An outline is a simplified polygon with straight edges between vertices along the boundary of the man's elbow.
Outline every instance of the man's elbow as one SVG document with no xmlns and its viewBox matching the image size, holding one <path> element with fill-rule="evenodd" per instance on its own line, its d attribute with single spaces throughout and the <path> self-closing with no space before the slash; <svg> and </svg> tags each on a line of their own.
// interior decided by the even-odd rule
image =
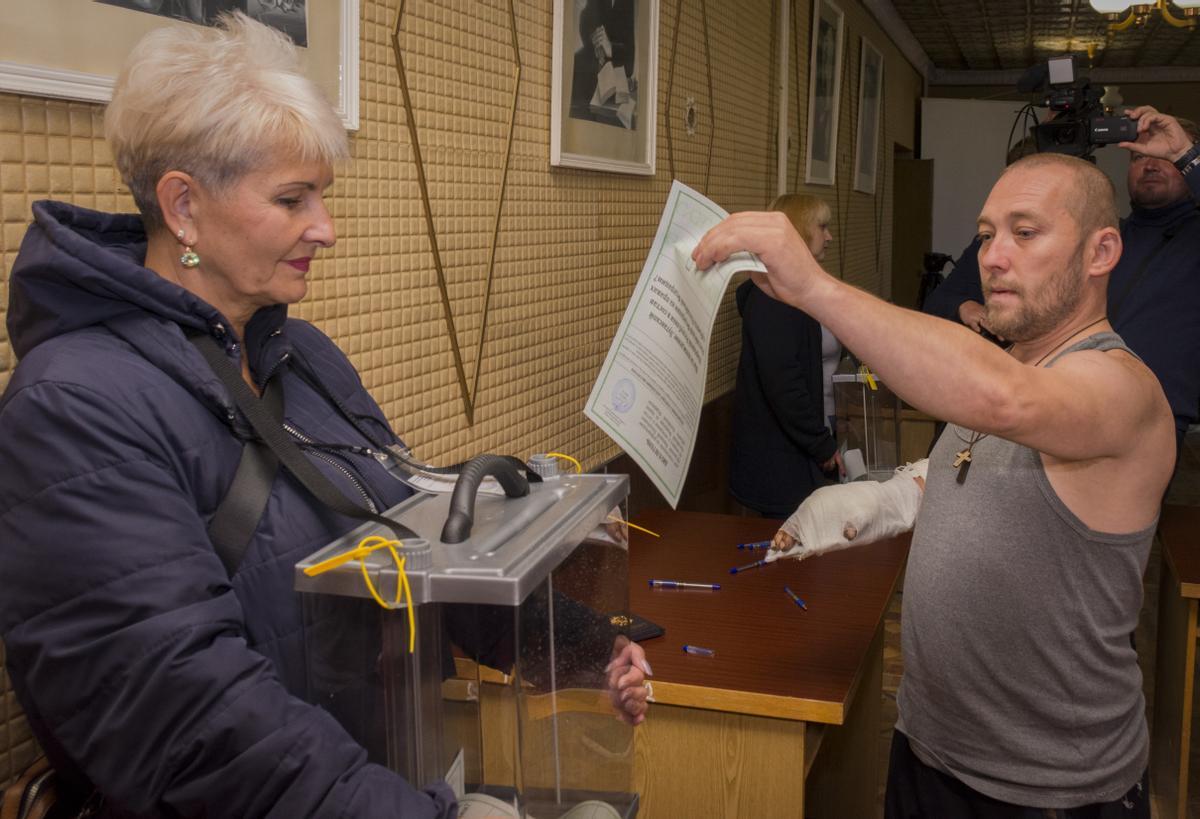
<svg viewBox="0 0 1200 819">
<path fill-rule="evenodd" d="M 981 430 L 1003 438 L 1012 439 L 1030 425 L 1035 409 L 1034 402 L 1026 399 L 1015 385 L 1005 384 L 998 384 L 985 397 L 985 404 L 982 417 Z"/>
</svg>

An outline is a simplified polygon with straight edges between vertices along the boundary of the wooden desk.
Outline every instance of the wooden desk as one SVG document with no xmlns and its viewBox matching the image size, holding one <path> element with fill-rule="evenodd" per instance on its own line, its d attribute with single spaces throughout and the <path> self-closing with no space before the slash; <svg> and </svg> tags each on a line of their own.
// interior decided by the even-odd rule
<svg viewBox="0 0 1200 819">
<path fill-rule="evenodd" d="M 727 817 L 870 817 L 876 811 L 884 615 L 907 558 L 908 536 L 800 562 L 786 561 L 732 576 L 728 569 L 750 562 L 763 554 L 736 550 L 737 543 L 771 538 L 779 522 L 753 518 L 654 510 L 634 521 L 660 534 L 661 539 L 630 530 L 630 609 L 666 628 L 665 636 L 642 643 L 653 669 L 654 706 L 637 734 L 636 780 L 641 799 L 640 819 L 672 819 L 684 816 Z M 721 591 L 685 591 L 648 588 L 649 578 L 721 583 Z M 714 658 L 695 657 L 681 651 L 684 643 L 714 649 Z M 801 611 L 783 591 L 788 584 L 809 606 Z"/>
<path fill-rule="evenodd" d="M 1189 768 L 1197 635 L 1198 602 L 1200 598 L 1200 508 L 1165 505 L 1158 528 L 1163 551 L 1163 568 L 1160 581 L 1154 712 L 1151 740 L 1151 792 L 1159 802 L 1163 819 L 1184 819 L 1187 815 Z"/>
</svg>

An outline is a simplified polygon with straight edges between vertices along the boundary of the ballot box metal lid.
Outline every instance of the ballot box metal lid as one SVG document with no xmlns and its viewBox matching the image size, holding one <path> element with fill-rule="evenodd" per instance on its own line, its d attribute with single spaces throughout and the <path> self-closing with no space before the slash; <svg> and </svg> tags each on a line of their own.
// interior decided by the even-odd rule
<svg viewBox="0 0 1200 819">
<path fill-rule="evenodd" d="M 407 526 L 425 542 L 418 542 L 404 569 L 416 605 L 436 602 L 517 605 L 576 549 L 627 498 L 629 481 L 626 475 L 574 474 L 531 484 L 529 494 L 518 499 L 480 493 L 476 500 L 471 536 L 461 543 L 447 544 L 439 540 L 450 507 L 450 494 L 418 493 L 383 513 Z M 395 535 L 383 524 L 367 522 L 300 561 L 295 567 L 294 587 L 297 591 L 351 597 L 370 598 L 360 561 L 353 560 L 311 578 L 303 570 L 354 548 L 365 538 L 374 535 L 392 539 Z M 366 570 L 380 595 L 391 604 L 400 575 L 389 551 L 381 548 L 365 557 Z"/>
</svg>

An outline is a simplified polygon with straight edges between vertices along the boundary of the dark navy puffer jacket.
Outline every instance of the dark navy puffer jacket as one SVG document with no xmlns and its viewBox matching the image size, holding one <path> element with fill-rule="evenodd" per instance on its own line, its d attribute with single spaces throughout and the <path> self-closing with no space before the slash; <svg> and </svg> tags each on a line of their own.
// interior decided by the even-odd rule
<svg viewBox="0 0 1200 819">
<path fill-rule="evenodd" d="M 249 428 L 184 332 L 200 330 L 218 337 L 235 363 L 246 353 L 256 379 L 282 378 L 288 422 L 315 441 L 366 446 L 370 444 L 288 361 L 300 359 L 380 441 L 396 440 L 351 364 L 326 336 L 277 307 L 262 309 L 249 323 L 243 350 L 216 309 L 143 267 L 145 235 L 138 217 L 107 215 L 59 203 L 39 202 L 12 273 L 7 329 L 20 361 L 0 402 L 0 629 L 14 686 L 37 736 L 62 771 L 93 783 L 107 796 L 110 816 L 443 817 L 453 813 L 453 797 L 443 785 L 421 792 L 376 764 L 324 710 L 305 703 L 304 633 L 299 596 L 292 591 L 293 564 L 356 524 L 321 507 L 281 468 L 257 532 L 232 583 L 206 534 L 206 525 L 232 479 Z M 409 491 L 370 455 L 340 452 L 333 457 L 358 477 L 380 509 L 400 501 Z M 313 459 L 348 494 L 356 493 L 343 473 Z"/>
</svg>

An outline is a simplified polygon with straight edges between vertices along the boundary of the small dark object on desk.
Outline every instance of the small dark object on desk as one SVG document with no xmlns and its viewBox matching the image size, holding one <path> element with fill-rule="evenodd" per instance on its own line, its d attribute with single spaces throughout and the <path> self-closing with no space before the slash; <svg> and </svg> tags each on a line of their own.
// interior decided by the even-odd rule
<svg viewBox="0 0 1200 819">
<path fill-rule="evenodd" d="M 612 624 L 627 634 L 629 638 L 635 642 L 639 642 L 661 636 L 665 633 L 664 628 L 653 622 L 632 613 L 611 615 L 609 619 Z"/>
</svg>

